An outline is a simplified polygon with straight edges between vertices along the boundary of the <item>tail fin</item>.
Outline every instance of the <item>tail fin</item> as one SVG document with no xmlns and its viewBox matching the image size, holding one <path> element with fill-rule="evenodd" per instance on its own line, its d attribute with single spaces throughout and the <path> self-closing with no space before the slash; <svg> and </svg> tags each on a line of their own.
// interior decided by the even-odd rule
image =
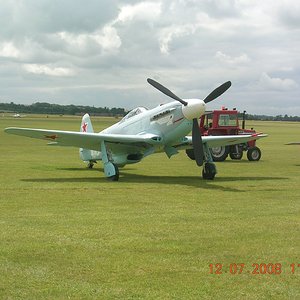
<svg viewBox="0 0 300 300">
<path fill-rule="evenodd" d="M 94 132 L 92 124 L 90 118 L 89 114 L 86 113 L 83 117 L 82 120 L 80 130 L 80 132 L 85 132 L 92 133 Z"/>
<path fill-rule="evenodd" d="M 101 152 L 99 151 L 95 151 L 93 150 L 80 148 L 79 151 L 80 157 L 83 161 L 88 162 L 89 162 L 89 167 L 92 167 L 93 163 L 97 161 L 97 160 L 101 160 Z M 89 133 L 94 133 L 94 131 L 90 118 L 89 114 L 85 114 L 82 119 L 80 130 L 80 132 Z"/>
</svg>

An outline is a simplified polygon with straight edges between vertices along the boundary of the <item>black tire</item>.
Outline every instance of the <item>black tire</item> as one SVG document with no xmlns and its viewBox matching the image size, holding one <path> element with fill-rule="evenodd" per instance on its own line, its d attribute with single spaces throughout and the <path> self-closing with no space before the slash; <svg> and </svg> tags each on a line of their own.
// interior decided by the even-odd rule
<svg viewBox="0 0 300 300">
<path fill-rule="evenodd" d="M 229 155 L 232 160 L 241 160 L 243 156 L 243 150 L 237 145 L 233 145 L 235 146 L 231 146 L 230 152 Z"/>
<path fill-rule="evenodd" d="M 115 168 L 116 174 L 112 176 L 108 177 L 107 177 L 109 181 L 118 181 L 119 179 L 119 170 L 117 165 L 113 164 Z"/>
<path fill-rule="evenodd" d="M 186 149 L 186 153 L 188 157 L 192 160 L 195 160 L 194 150 L 192 149 Z"/>
<path fill-rule="evenodd" d="M 254 146 L 256 147 L 252 147 L 248 149 L 247 153 L 247 157 L 249 161 L 259 161 L 261 157 L 261 151 L 258 147 Z"/>
<path fill-rule="evenodd" d="M 202 171 L 202 175 L 203 179 L 212 180 L 213 180 L 217 172 L 216 171 L 216 167 L 214 163 L 205 163 L 205 164 Z"/>
<path fill-rule="evenodd" d="M 213 161 L 217 161 L 218 162 L 223 161 L 227 158 L 229 151 L 229 147 L 227 146 L 219 146 L 221 147 L 216 147 L 210 148 L 211 156 L 212 154 Z"/>
</svg>

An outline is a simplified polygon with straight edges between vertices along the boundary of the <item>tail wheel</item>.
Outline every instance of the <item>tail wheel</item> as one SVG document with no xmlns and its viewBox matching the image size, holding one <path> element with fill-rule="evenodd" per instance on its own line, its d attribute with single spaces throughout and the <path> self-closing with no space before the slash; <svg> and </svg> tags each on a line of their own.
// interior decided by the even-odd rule
<svg viewBox="0 0 300 300">
<path fill-rule="evenodd" d="M 223 161 L 227 158 L 229 151 L 229 147 L 227 146 L 222 146 L 218 147 L 214 147 L 210 149 L 211 155 L 214 161 Z"/>
<path fill-rule="evenodd" d="M 258 147 L 254 146 L 256 147 L 252 147 L 248 149 L 247 153 L 247 157 L 249 161 L 259 161 L 261 157 L 261 151 Z"/>
<path fill-rule="evenodd" d="M 94 162 L 90 161 L 87 166 L 89 169 L 92 169 L 94 165 Z"/>
</svg>

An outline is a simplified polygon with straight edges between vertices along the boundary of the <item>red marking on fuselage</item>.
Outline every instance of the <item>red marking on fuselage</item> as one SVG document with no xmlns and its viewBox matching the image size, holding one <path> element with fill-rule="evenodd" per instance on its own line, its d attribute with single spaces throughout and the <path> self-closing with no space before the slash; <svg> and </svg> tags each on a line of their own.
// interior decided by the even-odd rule
<svg viewBox="0 0 300 300">
<path fill-rule="evenodd" d="M 58 136 L 56 135 L 45 135 L 45 138 L 52 139 L 52 140 L 56 140 L 57 137 L 58 139 Z"/>
<path fill-rule="evenodd" d="M 180 118 L 172 122 L 174 123 L 178 122 L 184 119 L 183 117 L 181 118 Z"/>
</svg>

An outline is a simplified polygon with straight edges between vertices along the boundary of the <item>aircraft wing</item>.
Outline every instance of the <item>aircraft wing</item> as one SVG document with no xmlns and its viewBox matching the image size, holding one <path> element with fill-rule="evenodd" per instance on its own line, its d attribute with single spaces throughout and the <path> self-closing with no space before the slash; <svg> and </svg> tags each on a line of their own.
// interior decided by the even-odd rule
<svg viewBox="0 0 300 300">
<path fill-rule="evenodd" d="M 156 135 L 152 134 L 129 135 L 113 134 L 91 133 L 70 131 L 50 130 L 41 129 L 25 128 L 10 127 L 5 129 L 6 133 L 29 137 L 39 139 L 50 141 L 51 145 L 55 144 L 59 146 L 70 146 L 89 149 L 99 151 L 101 141 L 112 143 L 120 144 L 135 145 L 139 145 L 143 144 L 152 145 L 156 144 L 160 141 L 160 137 Z"/>
<path fill-rule="evenodd" d="M 237 135 L 215 136 L 202 136 L 202 138 L 203 144 L 207 144 L 209 148 L 217 147 L 222 146 L 233 145 L 241 143 L 245 143 L 250 141 L 255 140 L 262 138 L 267 137 L 267 134 L 263 134 L 259 133 L 261 134 L 243 135 Z M 192 136 L 187 136 L 185 141 L 184 141 L 180 144 L 173 147 L 175 147 L 181 149 L 187 149 L 192 147 Z"/>
<path fill-rule="evenodd" d="M 287 144 L 285 145 L 300 145 L 300 142 L 292 142 Z"/>
</svg>

